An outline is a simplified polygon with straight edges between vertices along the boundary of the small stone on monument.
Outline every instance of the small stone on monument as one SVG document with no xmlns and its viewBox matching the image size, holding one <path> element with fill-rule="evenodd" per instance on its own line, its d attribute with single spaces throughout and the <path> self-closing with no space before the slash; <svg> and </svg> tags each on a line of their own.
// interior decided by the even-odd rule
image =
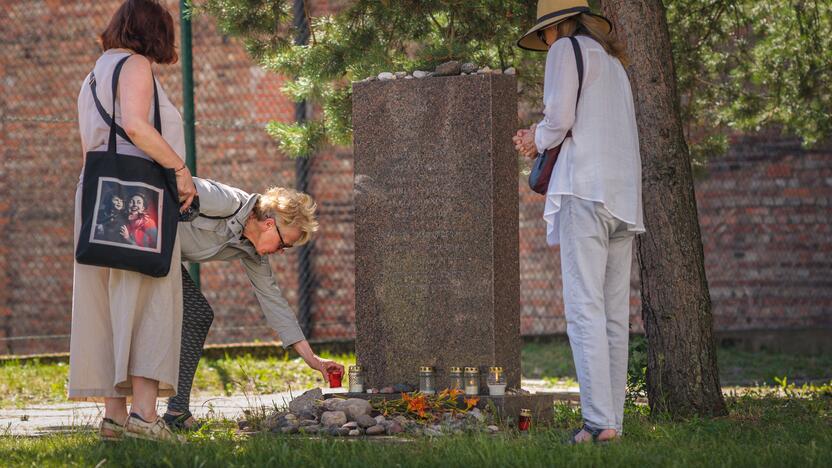
<svg viewBox="0 0 832 468">
<path fill-rule="evenodd" d="M 461 67 L 459 61 L 449 61 L 437 66 L 433 76 L 448 76 L 459 75 L 461 71 Z"/>
<path fill-rule="evenodd" d="M 471 74 L 476 72 L 478 68 L 477 65 L 471 62 L 467 62 L 463 64 L 462 63 L 461 70 L 462 73 Z"/>
</svg>

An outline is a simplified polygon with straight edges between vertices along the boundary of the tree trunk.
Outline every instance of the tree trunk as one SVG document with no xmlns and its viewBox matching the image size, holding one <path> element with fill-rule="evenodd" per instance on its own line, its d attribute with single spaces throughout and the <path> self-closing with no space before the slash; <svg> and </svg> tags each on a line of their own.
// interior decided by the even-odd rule
<svg viewBox="0 0 832 468">
<path fill-rule="evenodd" d="M 667 413 L 674 417 L 724 415 L 726 409 L 720 386 L 713 333 L 711 307 L 688 148 L 685 142 L 679 108 L 670 39 L 664 6 L 660 0 L 602 0 L 603 11 L 616 25 L 619 37 L 626 42 L 630 63 L 628 70 L 635 100 L 643 169 L 643 198 L 646 233 L 638 237 L 636 246 L 641 276 L 642 315 L 648 342 L 647 391 L 652 414 Z"/>
</svg>

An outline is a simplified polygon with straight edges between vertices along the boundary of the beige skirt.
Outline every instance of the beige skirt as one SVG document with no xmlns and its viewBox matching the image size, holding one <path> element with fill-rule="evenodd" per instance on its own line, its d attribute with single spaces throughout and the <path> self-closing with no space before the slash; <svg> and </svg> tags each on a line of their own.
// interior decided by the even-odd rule
<svg viewBox="0 0 832 468">
<path fill-rule="evenodd" d="M 73 299 L 70 350 L 69 398 L 75 400 L 99 400 L 110 397 L 128 397 L 132 395 L 131 377 L 143 377 L 159 381 L 159 397 L 172 396 L 176 394 L 180 350 L 182 315 L 182 294 L 179 240 L 177 236 L 169 275 L 159 278 L 128 271 L 74 263 Z M 81 224 L 81 184 L 78 184 L 75 200 L 75 245 L 77 245 Z"/>
</svg>

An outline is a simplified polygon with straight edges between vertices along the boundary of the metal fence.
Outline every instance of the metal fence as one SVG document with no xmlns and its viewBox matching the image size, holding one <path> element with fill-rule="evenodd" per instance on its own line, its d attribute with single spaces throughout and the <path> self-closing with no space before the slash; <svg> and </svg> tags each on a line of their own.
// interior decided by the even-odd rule
<svg viewBox="0 0 832 468">
<path fill-rule="evenodd" d="M 2 1 L 2 62 L 4 81 L 2 125 L 4 137 L 0 214 L 0 354 L 24 354 L 68 350 L 72 283 L 72 199 L 82 160 L 76 122 L 76 98 L 83 79 L 100 53 L 96 39 L 121 1 Z M 297 163 L 283 156 L 262 128 L 271 120 L 287 121 L 297 118 L 296 106 L 279 92 L 284 80 L 252 63 L 237 40 L 220 34 L 211 17 L 196 15 L 192 25 L 193 63 L 198 174 L 255 192 L 272 185 L 296 186 Z M 272 261 L 286 298 L 295 309 L 306 303 L 310 311 L 311 338 L 318 341 L 350 339 L 354 336 L 352 161 L 350 149 L 329 148 L 313 156 L 307 165 L 309 190 L 319 202 L 321 230 L 308 254 L 311 273 L 303 276 L 308 294 L 299 298 L 299 252 L 293 252 Z M 550 333 L 564 328 L 557 313 L 559 297 L 557 259 L 543 243 L 537 200 L 524 191 L 526 208 L 521 215 L 521 228 L 530 232 L 523 235 L 524 303 L 523 330 L 532 333 Z M 239 265 L 207 264 L 201 268 L 202 286 L 217 315 L 208 342 L 227 343 L 273 340 L 277 336 L 266 327 L 248 282 Z M 183 90 L 179 64 L 157 67 L 157 74 L 168 96 L 181 110 Z M 337 6 L 338 2 L 310 2 L 320 11 Z M 175 18 L 179 18 L 179 1 L 166 2 Z"/>
<path fill-rule="evenodd" d="M 0 71 L 2 75 L 0 198 L 0 355 L 68 351 L 72 289 L 73 229 L 73 196 L 82 161 L 76 119 L 76 99 L 83 80 L 100 53 L 96 39 L 121 1 L 67 0 L 0 0 Z M 297 118 L 295 104 L 279 92 L 284 80 L 251 62 L 238 40 L 221 35 L 211 17 L 197 16 L 193 19 L 193 61 L 198 173 L 250 191 L 259 191 L 273 185 L 296 186 L 296 162 L 283 156 L 263 128 L 270 120 L 289 121 Z M 772 150 L 754 155 L 765 164 L 729 166 L 726 170 L 742 172 L 746 186 L 725 170 L 701 187 L 700 212 L 705 234 L 706 258 L 715 297 L 716 323 L 737 328 L 786 323 L 778 318 L 793 311 L 790 327 L 828 322 L 828 293 L 808 306 L 800 297 L 800 289 L 791 289 L 763 304 L 766 277 L 749 276 L 744 266 L 750 257 L 741 256 L 735 249 L 799 249 L 802 241 L 772 245 L 741 245 L 729 235 L 750 224 L 761 227 L 775 218 L 747 219 L 739 216 L 755 205 L 765 212 L 765 198 L 746 200 L 746 193 L 725 197 L 729 190 L 769 190 L 765 177 L 780 177 L 791 188 L 795 177 L 789 167 L 773 173 L 765 168 L 783 159 Z M 287 299 L 296 311 L 301 301 L 310 305 L 311 339 L 324 341 L 354 338 L 353 177 L 351 149 L 328 148 L 309 159 L 308 189 L 319 202 L 321 229 L 309 253 L 310 272 L 303 301 L 299 296 L 298 252 L 273 259 L 273 267 Z M 522 178 L 518 182 L 520 213 L 521 330 L 526 336 L 564 332 L 558 251 L 545 245 L 541 198 L 529 192 Z M 241 266 L 234 264 L 205 264 L 201 270 L 202 286 L 217 315 L 209 343 L 232 343 L 275 340 L 277 336 L 266 325 Z M 157 76 L 174 104 L 182 106 L 182 77 L 179 65 L 157 67 Z M 820 201 L 829 202 L 828 187 L 824 193 L 798 203 L 783 202 L 783 217 L 800 210 L 812 213 Z M 814 216 L 811 224 L 794 223 L 795 236 L 818 231 L 829 238 L 825 218 Z M 773 278 L 782 274 L 776 257 L 769 264 L 753 266 Z M 829 172 L 821 159 L 791 158 L 789 165 L 814 164 Z M 631 310 L 637 323 L 637 284 L 634 280 Z M 174 18 L 179 18 L 179 1 L 167 1 Z M 314 8 L 330 8 L 338 2 L 311 2 Z M 751 254 L 758 263 L 770 259 L 763 251 Z M 797 188 L 813 186 L 812 179 L 800 180 Z M 784 152 L 795 155 L 800 149 L 792 143 Z M 821 273 L 829 271 L 828 261 L 815 269 Z M 815 168 L 805 170 L 808 177 L 820 170 Z M 754 315 L 756 310 L 765 310 L 765 315 Z"/>
<path fill-rule="evenodd" d="M 73 239 L 73 194 L 82 163 L 77 125 L 76 99 L 83 80 L 100 53 L 96 39 L 121 1 L 5 1 L 0 2 L 3 85 L 2 127 L 3 159 L 0 187 L 0 355 L 67 351 L 71 309 Z M 282 78 L 266 72 L 248 58 L 239 42 L 218 32 L 211 17 L 197 16 L 193 19 L 193 59 L 198 175 L 216 179 L 249 191 L 261 191 L 272 185 L 296 186 L 296 163 L 279 153 L 273 140 L 264 133 L 264 125 L 271 120 L 285 121 L 295 119 L 295 104 L 281 94 Z M 322 230 L 307 256 L 312 274 L 304 275 L 311 315 L 312 339 L 324 340 L 348 339 L 354 335 L 352 320 L 352 167 L 349 149 L 326 149 L 309 160 L 308 190 L 319 199 Z M 243 269 L 235 264 L 206 264 L 201 271 L 202 285 L 217 314 L 209 341 L 215 343 L 274 340 L 277 336 L 266 326 Z M 296 310 L 299 302 L 298 251 L 273 260 L 273 269 L 287 299 Z M 179 64 L 155 68 L 159 79 L 173 103 L 182 108 L 182 76 Z M 175 19 L 179 19 L 179 1 L 166 2 Z"/>
</svg>

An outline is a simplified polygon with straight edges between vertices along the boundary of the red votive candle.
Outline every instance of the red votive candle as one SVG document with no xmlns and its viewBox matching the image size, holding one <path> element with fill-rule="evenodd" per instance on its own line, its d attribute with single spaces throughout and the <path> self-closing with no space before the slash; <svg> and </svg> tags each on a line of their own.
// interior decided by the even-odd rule
<svg viewBox="0 0 832 468">
<path fill-rule="evenodd" d="M 340 388 L 342 385 L 342 380 L 343 374 L 341 370 L 334 370 L 328 374 L 330 388 Z"/>
<path fill-rule="evenodd" d="M 528 431 L 530 427 L 531 423 L 531 410 L 527 409 L 521 409 L 518 421 L 518 430 L 522 432 Z"/>
</svg>

